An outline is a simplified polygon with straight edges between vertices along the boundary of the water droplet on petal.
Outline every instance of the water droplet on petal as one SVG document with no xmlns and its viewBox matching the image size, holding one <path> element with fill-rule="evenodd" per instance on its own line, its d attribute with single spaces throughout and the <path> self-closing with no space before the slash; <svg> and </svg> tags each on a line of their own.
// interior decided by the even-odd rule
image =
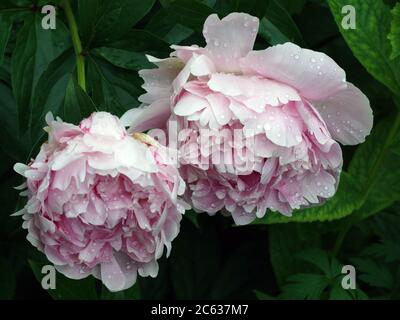
<svg viewBox="0 0 400 320">
<path fill-rule="evenodd" d="M 315 58 L 311 58 L 310 60 L 313 64 L 314 62 L 315 64 L 316 60 Z"/>
<path fill-rule="evenodd" d="M 294 58 L 297 60 L 299 59 L 299 55 L 297 54 L 293 56 L 295 57 Z"/>
<path fill-rule="evenodd" d="M 218 47 L 220 43 L 219 42 L 218 40 L 215 40 L 214 43 L 215 46 Z"/>
</svg>

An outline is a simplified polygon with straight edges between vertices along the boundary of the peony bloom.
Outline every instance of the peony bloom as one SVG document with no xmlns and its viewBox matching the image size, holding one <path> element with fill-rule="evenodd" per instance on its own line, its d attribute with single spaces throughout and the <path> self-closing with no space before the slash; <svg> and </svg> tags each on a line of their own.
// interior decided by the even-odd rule
<svg viewBox="0 0 400 320">
<path fill-rule="evenodd" d="M 372 128 L 373 118 L 368 99 L 360 90 L 346 80 L 345 72 L 326 54 L 301 48 L 291 42 L 257 51 L 252 50 L 260 20 L 245 13 L 232 13 L 221 20 L 214 14 L 209 16 L 205 22 L 203 32 L 207 44 L 204 48 L 197 46 L 171 46 L 175 50 L 168 59 L 149 58 L 158 68 L 140 71 L 147 93 L 140 97 L 143 107 L 128 111 L 121 120 L 133 130 L 146 130 L 156 127 L 165 128 L 167 120 L 176 121 L 178 129 L 177 139 L 180 153 L 181 173 L 188 185 L 187 195 L 195 209 L 213 214 L 222 209 L 232 215 L 236 224 L 248 224 L 256 217 L 263 217 L 267 209 L 291 216 L 292 210 L 322 203 L 334 195 L 338 185 L 343 160 L 339 142 L 345 145 L 353 145 L 364 141 Z"/>
<path fill-rule="evenodd" d="M 36 247 L 45 254 L 60 272 L 72 279 L 80 279 L 92 275 L 99 279 L 112 291 L 127 289 L 135 283 L 137 275 L 155 277 L 158 272 L 157 259 L 161 257 L 165 246 L 169 256 L 172 240 L 178 235 L 181 217 L 187 205 L 177 198 L 184 193 L 185 185 L 176 168 L 167 156 L 167 150 L 142 134 L 128 135 L 118 118 L 104 112 L 98 112 L 85 119 L 77 126 L 54 119 L 50 113 L 47 117 L 48 142 L 43 144 L 37 157 L 29 165 L 15 164 L 15 170 L 26 178 L 26 182 L 21 188 L 27 187 L 26 193 L 29 199 L 26 205 L 18 214 L 23 214 L 23 227 L 29 230 L 27 239 Z"/>
</svg>

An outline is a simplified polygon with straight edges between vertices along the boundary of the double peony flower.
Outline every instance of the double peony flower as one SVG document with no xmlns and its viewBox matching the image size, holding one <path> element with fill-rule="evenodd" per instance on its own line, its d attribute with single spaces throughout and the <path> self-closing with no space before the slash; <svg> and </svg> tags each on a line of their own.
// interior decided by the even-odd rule
<svg viewBox="0 0 400 320">
<path fill-rule="evenodd" d="M 339 143 L 352 145 L 362 142 L 372 129 L 373 118 L 368 99 L 360 90 L 346 80 L 345 72 L 327 55 L 287 43 L 258 51 L 252 51 L 258 29 L 259 19 L 243 13 L 232 13 L 221 20 L 215 15 L 208 16 L 203 31 L 207 45 L 203 48 L 198 46 L 171 46 L 175 51 L 166 59 L 149 58 L 158 68 L 140 71 L 146 93 L 139 98 L 143 105 L 126 113 L 121 120 L 107 113 L 95 113 L 77 126 L 47 117 L 49 140 L 42 147 L 40 153 L 28 166 L 17 164 L 14 168 L 27 179 L 28 202 L 22 212 L 29 241 L 46 255 L 59 271 L 69 277 L 77 279 L 92 275 L 100 279 L 112 292 L 128 288 L 135 282 L 137 273 L 142 276 L 156 276 L 158 270 L 157 259 L 161 257 L 165 245 L 169 255 L 172 240 L 178 235 L 181 216 L 188 207 L 187 202 L 198 212 L 231 214 L 237 225 L 248 224 L 257 217 L 263 217 L 269 209 L 290 216 L 293 210 L 323 203 L 334 195 L 338 185 L 343 161 Z M 161 128 L 166 136 L 164 143 L 139 132 Z M 178 159 L 170 156 L 176 148 Z"/>
</svg>

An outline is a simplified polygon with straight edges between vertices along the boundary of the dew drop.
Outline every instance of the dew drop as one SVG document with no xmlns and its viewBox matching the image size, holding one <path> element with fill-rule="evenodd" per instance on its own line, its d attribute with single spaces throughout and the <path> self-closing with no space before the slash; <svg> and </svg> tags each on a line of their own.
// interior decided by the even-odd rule
<svg viewBox="0 0 400 320">
<path fill-rule="evenodd" d="M 293 56 L 295 57 L 294 58 L 297 60 L 299 59 L 299 55 L 297 54 Z"/>
<path fill-rule="evenodd" d="M 218 40 L 215 40 L 214 43 L 215 46 L 218 47 L 220 43 L 219 42 Z"/>
<path fill-rule="evenodd" d="M 244 25 L 244 27 L 248 27 L 249 26 L 248 22 L 246 22 L 242 25 Z"/>
<path fill-rule="evenodd" d="M 311 58 L 310 60 L 313 64 L 314 62 L 315 64 L 316 60 L 315 58 Z"/>
<path fill-rule="evenodd" d="M 297 141 L 300 142 L 302 141 L 302 137 L 299 135 L 297 135 L 296 138 Z"/>
<path fill-rule="evenodd" d="M 265 125 L 265 130 L 269 131 L 270 129 L 271 131 L 271 126 L 268 124 Z"/>
</svg>

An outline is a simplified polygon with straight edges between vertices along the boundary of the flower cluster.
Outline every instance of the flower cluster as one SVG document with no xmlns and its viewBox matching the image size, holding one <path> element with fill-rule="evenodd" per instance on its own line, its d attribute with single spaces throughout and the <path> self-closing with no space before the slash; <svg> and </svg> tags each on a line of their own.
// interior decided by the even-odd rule
<svg viewBox="0 0 400 320">
<path fill-rule="evenodd" d="M 207 45 L 203 47 L 172 45 L 172 55 L 166 59 L 148 58 L 157 68 L 140 71 L 146 93 L 139 97 L 143 106 L 127 111 L 121 119 L 104 112 L 94 113 L 77 126 L 47 117 L 49 140 L 42 146 L 38 156 L 27 165 L 15 164 L 15 170 L 27 179 L 21 188 L 28 197 L 27 205 L 17 214 L 22 214 L 29 241 L 46 255 L 59 271 L 71 278 L 78 279 L 91 275 L 100 279 L 112 291 L 124 290 L 135 283 L 137 275 L 156 277 L 158 270 L 157 262 L 166 247 L 168 256 L 171 249 L 171 243 L 178 233 L 181 217 L 190 204 L 197 211 L 212 215 L 218 212 L 230 214 L 238 225 L 248 224 L 257 217 L 263 217 L 268 210 L 290 216 L 293 210 L 323 203 L 334 195 L 337 189 L 343 161 L 340 143 L 352 145 L 362 142 L 371 131 L 373 118 L 367 97 L 357 88 L 346 80 L 345 72 L 327 55 L 286 43 L 258 51 L 252 50 L 258 30 L 259 19 L 243 13 L 233 13 L 220 20 L 214 13 L 205 20 L 203 32 Z M 154 139 L 142 132 L 158 128 L 168 135 L 169 144 Z M 171 150 L 176 150 L 178 159 L 171 157 Z"/>
</svg>

